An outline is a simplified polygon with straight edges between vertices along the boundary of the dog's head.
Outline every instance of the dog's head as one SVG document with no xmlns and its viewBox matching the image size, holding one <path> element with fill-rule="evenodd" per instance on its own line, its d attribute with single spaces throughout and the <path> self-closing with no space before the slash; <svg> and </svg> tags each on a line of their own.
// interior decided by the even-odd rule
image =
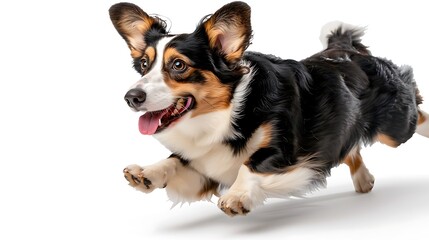
<svg viewBox="0 0 429 240">
<path fill-rule="evenodd" d="M 211 16 L 204 18 L 193 33 L 172 35 L 167 32 L 165 22 L 159 18 L 150 16 L 137 6 L 129 3 L 120 3 L 112 6 L 109 11 L 114 26 L 127 43 L 134 61 L 134 67 L 142 76 L 125 95 L 125 99 L 131 110 L 144 112 L 139 121 L 139 129 L 142 134 L 155 134 L 173 125 L 186 115 L 192 118 L 229 107 L 233 93 L 238 81 L 248 69 L 242 63 L 242 56 L 250 41 L 251 36 L 250 15 L 250 8 L 247 4 L 240 2 L 233 2 L 222 7 Z"/>
</svg>

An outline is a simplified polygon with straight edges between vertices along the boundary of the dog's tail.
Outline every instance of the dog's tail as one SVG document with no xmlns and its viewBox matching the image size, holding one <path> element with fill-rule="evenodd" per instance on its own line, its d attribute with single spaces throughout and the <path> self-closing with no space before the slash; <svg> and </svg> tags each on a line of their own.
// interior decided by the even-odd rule
<svg viewBox="0 0 429 240">
<path fill-rule="evenodd" d="M 413 75 L 413 71 L 411 67 L 407 65 L 403 65 L 398 68 L 399 70 L 399 76 L 402 81 L 407 85 L 408 85 L 411 90 L 413 93 L 415 98 L 415 102 L 418 114 L 417 123 L 416 133 L 429 138 L 429 114 L 419 109 L 419 105 L 423 103 L 423 97 L 421 96 Z"/>
<path fill-rule="evenodd" d="M 328 23 L 322 27 L 320 37 L 324 50 L 333 48 L 338 49 L 353 49 L 358 51 L 363 54 L 370 55 L 370 51 L 368 50 L 366 46 L 361 43 L 361 38 L 364 34 L 366 29 L 365 27 L 359 27 L 338 21 L 334 21 Z"/>
</svg>

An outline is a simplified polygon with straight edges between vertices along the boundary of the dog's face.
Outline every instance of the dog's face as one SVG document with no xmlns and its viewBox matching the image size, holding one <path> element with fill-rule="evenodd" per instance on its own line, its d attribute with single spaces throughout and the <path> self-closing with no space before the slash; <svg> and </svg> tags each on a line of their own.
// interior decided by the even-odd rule
<svg viewBox="0 0 429 240">
<path fill-rule="evenodd" d="M 242 66 L 241 60 L 243 53 L 249 44 L 251 36 L 250 17 L 250 9 L 246 4 L 239 2 L 234 2 L 223 7 L 200 24 L 193 33 L 174 35 L 167 33 L 165 23 L 159 18 L 150 16 L 137 6 L 129 3 L 120 3 L 112 6 L 109 11 L 111 19 L 116 29 L 126 42 L 131 52 L 135 70 L 141 74 L 142 78 L 136 82 L 126 94 L 125 99 L 131 110 L 144 112 L 139 121 L 139 129 L 142 134 L 154 134 L 174 125 L 185 118 L 194 118 L 198 116 L 228 108 L 232 98 L 233 91 L 238 81 L 245 72 L 246 68 Z"/>
</svg>

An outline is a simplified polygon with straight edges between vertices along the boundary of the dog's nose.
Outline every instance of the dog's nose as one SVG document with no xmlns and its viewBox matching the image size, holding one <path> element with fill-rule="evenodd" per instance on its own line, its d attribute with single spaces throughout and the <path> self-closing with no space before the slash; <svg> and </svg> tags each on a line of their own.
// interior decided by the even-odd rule
<svg viewBox="0 0 429 240">
<path fill-rule="evenodd" d="M 146 94 L 143 90 L 134 88 L 134 89 L 129 90 L 126 94 L 124 98 L 127 103 L 129 106 L 130 107 L 136 109 L 136 110 L 145 102 L 146 98 Z"/>
</svg>

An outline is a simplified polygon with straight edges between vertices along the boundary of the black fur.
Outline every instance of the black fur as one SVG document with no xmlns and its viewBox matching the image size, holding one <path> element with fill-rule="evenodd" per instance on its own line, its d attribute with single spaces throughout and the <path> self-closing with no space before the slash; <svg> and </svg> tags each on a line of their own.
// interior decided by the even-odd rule
<svg viewBox="0 0 429 240">
<path fill-rule="evenodd" d="M 256 171 L 267 172 L 265 171 L 274 172 L 280 171 L 286 166 L 293 165 L 296 161 L 297 147 L 301 137 L 302 122 L 300 100 L 300 85 L 305 88 L 309 83 L 303 83 L 311 80 L 303 75 L 297 75 L 298 72 L 302 72 L 304 66 L 296 61 L 290 60 L 283 60 L 270 55 L 265 55 L 258 53 L 248 52 L 243 58 L 250 63 L 252 68 L 256 70 L 254 77 L 249 86 L 250 90 L 250 94 L 246 97 L 242 111 L 236 121 L 234 126 L 236 131 L 240 132 L 243 138 L 232 139 L 226 141 L 236 153 L 240 152 L 255 130 L 263 124 L 270 124 L 274 130 L 269 148 L 259 150 L 251 157 L 248 165 Z"/>
</svg>

